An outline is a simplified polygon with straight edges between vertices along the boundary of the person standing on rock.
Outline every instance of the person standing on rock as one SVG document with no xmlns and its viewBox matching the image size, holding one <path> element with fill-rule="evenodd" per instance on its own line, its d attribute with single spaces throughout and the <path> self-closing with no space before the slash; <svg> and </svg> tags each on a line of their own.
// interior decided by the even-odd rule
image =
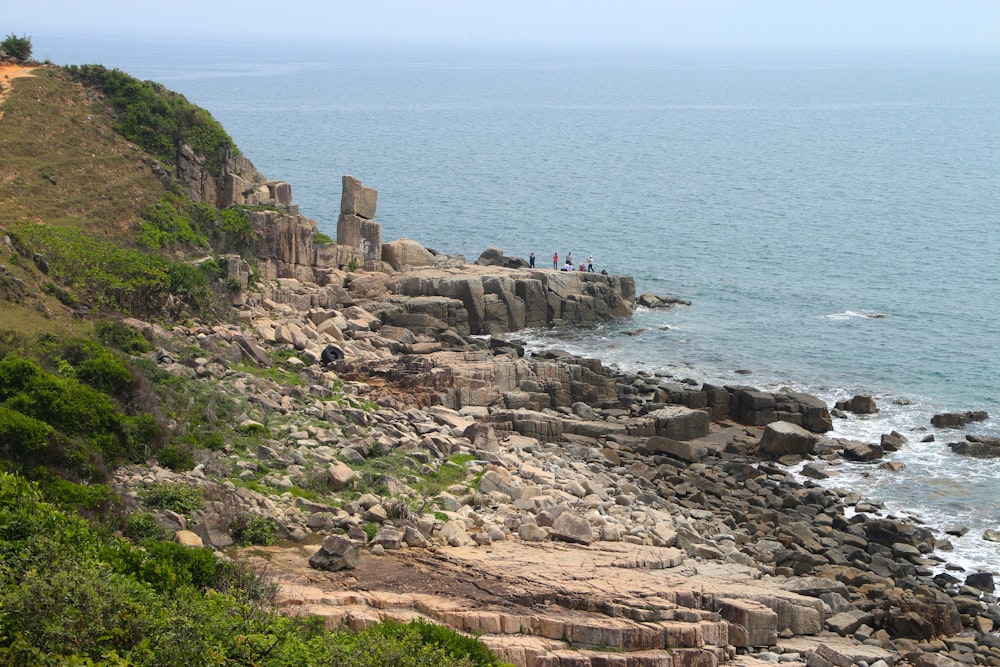
<svg viewBox="0 0 1000 667">
<path fill-rule="evenodd" d="M 529 264 L 530 268 L 535 268 L 535 254 L 534 252 L 530 252 L 529 257 Z"/>
<path fill-rule="evenodd" d="M 588 258 L 587 263 L 587 272 L 594 272 L 593 263 L 593 257 L 591 254 Z"/>
<path fill-rule="evenodd" d="M 558 254 L 559 253 L 555 252 L 552 259 L 553 261 L 553 267 L 554 271 L 559 269 L 558 262 Z"/>
<path fill-rule="evenodd" d="M 569 266 L 573 264 L 572 259 L 572 253 L 570 250 L 566 255 L 566 262 Z"/>
</svg>

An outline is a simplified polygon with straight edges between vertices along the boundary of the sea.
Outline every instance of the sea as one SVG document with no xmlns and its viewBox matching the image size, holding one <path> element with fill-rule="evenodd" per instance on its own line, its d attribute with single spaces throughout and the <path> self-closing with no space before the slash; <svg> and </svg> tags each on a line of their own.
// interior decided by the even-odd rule
<svg viewBox="0 0 1000 667">
<path fill-rule="evenodd" d="M 869 464 L 841 463 L 822 484 L 855 491 L 885 506 L 884 514 L 908 518 L 937 530 L 966 527 L 966 535 L 947 537 L 955 549 L 937 553 L 951 566 L 1000 573 L 1000 544 L 983 539 L 986 530 L 1000 530 L 1000 460 L 955 456 L 947 445 L 969 434 L 1000 435 L 1000 53 L 946 53 L 677 50 L 603 51 L 327 44 L 273 40 L 203 42 L 35 35 L 35 56 L 61 64 L 101 63 L 162 84 L 212 112 L 263 174 L 292 184 L 294 202 L 335 238 L 343 174 L 351 174 L 379 192 L 377 215 L 385 240 L 408 237 L 440 252 L 464 254 L 471 262 L 488 246 L 550 267 L 553 254 L 593 259 L 595 270 L 635 276 L 638 291 L 689 299 L 692 305 L 663 310 L 638 309 L 633 318 L 594 326 L 517 332 L 529 349 L 557 348 L 595 357 L 623 370 L 697 381 L 809 392 L 830 403 L 859 394 L 874 396 L 877 415 L 835 417 L 833 436 L 877 442 L 883 433 L 900 432 L 909 443 L 885 459 L 906 464 L 898 473 Z M 933 414 L 984 409 L 990 418 L 961 429 L 935 429 Z"/>
</svg>

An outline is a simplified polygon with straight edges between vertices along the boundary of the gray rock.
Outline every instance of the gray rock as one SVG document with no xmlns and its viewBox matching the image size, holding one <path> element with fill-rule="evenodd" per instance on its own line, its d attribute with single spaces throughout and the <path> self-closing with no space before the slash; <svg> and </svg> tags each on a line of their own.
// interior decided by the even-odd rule
<svg viewBox="0 0 1000 667">
<path fill-rule="evenodd" d="M 396 528 L 389 526 L 382 526 L 378 531 L 372 540 L 372 545 L 380 545 L 387 550 L 394 550 L 400 548 L 404 538 L 404 532 Z"/>
<path fill-rule="evenodd" d="M 664 453 L 684 461 L 691 463 L 700 461 L 708 454 L 708 449 L 705 445 L 690 441 L 679 441 L 668 438 L 657 436 L 653 436 L 648 439 L 646 443 L 646 449 L 659 453 Z"/>
<path fill-rule="evenodd" d="M 352 569 L 356 567 L 359 561 L 363 543 L 340 535 L 334 535 L 326 538 L 318 551 L 309 558 L 309 564 L 311 568 L 333 572 L 345 569 Z"/>
<path fill-rule="evenodd" d="M 549 530 L 550 535 L 555 539 L 578 544 L 588 545 L 592 543 L 594 539 L 593 533 L 589 523 L 587 520 L 571 512 L 564 512 L 557 517 Z"/>
</svg>

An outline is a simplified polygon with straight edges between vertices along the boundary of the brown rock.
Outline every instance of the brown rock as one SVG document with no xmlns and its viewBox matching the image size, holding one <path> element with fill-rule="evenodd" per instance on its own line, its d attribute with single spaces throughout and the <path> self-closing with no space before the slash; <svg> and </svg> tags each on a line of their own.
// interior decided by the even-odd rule
<svg viewBox="0 0 1000 667">
<path fill-rule="evenodd" d="M 377 190 L 365 186 L 356 178 L 346 174 L 342 179 L 342 189 L 341 214 L 358 217 L 370 220 L 375 218 L 377 202 Z"/>
<path fill-rule="evenodd" d="M 810 454 L 814 453 L 817 440 L 816 436 L 803 428 L 787 422 L 775 422 L 767 425 L 759 442 L 760 450 L 774 456 L 782 456 L 788 454 Z"/>
</svg>

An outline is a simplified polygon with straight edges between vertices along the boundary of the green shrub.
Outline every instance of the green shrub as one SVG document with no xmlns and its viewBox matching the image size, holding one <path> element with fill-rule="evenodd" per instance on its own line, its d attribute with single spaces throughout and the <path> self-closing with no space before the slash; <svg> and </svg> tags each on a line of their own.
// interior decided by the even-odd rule
<svg viewBox="0 0 1000 667">
<path fill-rule="evenodd" d="M 189 470 L 195 467 L 196 463 L 193 454 L 189 448 L 181 445 L 169 444 L 164 447 L 157 453 L 156 458 L 160 465 L 177 472 L 181 472 Z"/>
<path fill-rule="evenodd" d="M 0 446 L 8 457 L 16 453 L 37 451 L 45 447 L 54 432 L 53 428 L 45 423 L 4 406 L 0 404 Z"/>
<path fill-rule="evenodd" d="M 140 331 L 119 321 L 113 320 L 98 320 L 95 324 L 95 334 L 103 344 L 114 347 L 127 354 L 139 355 L 152 350 L 153 346 Z"/>
<path fill-rule="evenodd" d="M 23 61 L 26 61 L 31 59 L 33 49 L 30 37 L 26 36 L 17 37 L 15 34 L 11 33 L 0 43 L 0 50 L 8 55 Z"/>
<path fill-rule="evenodd" d="M 39 487 L 46 501 L 54 504 L 61 508 L 69 509 L 77 512 L 91 514 L 96 511 L 103 510 L 109 506 L 112 500 L 111 489 L 105 484 L 80 484 L 66 480 L 51 474 L 44 474 L 39 481 Z"/>
<path fill-rule="evenodd" d="M 154 517 L 151 513 L 143 511 L 132 512 L 126 519 L 122 528 L 123 535 L 133 541 L 156 540 L 164 540 L 170 538 L 170 532 L 157 524 Z"/>
<path fill-rule="evenodd" d="M 8 408 L 43 422 L 68 435 L 82 437 L 93 447 L 99 450 L 109 463 L 121 461 L 126 454 L 127 439 L 124 432 L 122 418 L 108 397 L 73 378 L 64 378 L 44 372 L 37 363 L 16 355 L 7 355 L 0 363 L 0 399 Z"/>
<path fill-rule="evenodd" d="M 100 554 L 120 574 L 127 574 L 151 586 L 159 592 L 167 592 L 187 586 L 203 589 L 213 584 L 217 574 L 218 561 L 210 550 L 203 548 L 195 548 L 168 541 L 146 540 L 140 549 L 126 541 L 120 540 L 105 547 Z"/>
<path fill-rule="evenodd" d="M 202 494 L 199 488 L 180 483 L 172 483 L 160 482 L 152 485 L 142 496 L 146 507 L 150 509 L 161 509 L 170 510 L 183 515 L 189 514 L 202 507 Z"/>
<path fill-rule="evenodd" d="M 187 144 L 206 159 L 205 168 L 216 177 L 220 175 L 223 158 L 226 154 L 238 152 L 232 140 L 219 123 L 205 110 L 190 103 L 181 95 L 170 91 L 155 82 L 138 80 L 118 69 L 108 69 L 99 65 L 68 66 L 65 71 L 77 81 L 101 89 L 117 112 L 115 129 L 124 136 L 161 160 L 165 165 L 177 165 L 181 146 Z"/>
<path fill-rule="evenodd" d="M 427 667 L 443 665 L 462 666 L 466 667 L 499 665 L 503 664 L 477 639 L 462 635 L 447 628 L 420 620 L 404 624 L 389 620 L 356 633 L 340 632 L 332 649 L 332 660 L 328 664 L 338 667 L 381 667 L 388 664 L 397 667 Z"/>
<path fill-rule="evenodd" d="M 196 231 L 188 214 L 183 210 L 184 202 L 174 195 L 167 194 L 145 212 L 139 224 L 137 239 L 140 244 L 152 249 L 187 247 L 208 248 L 208 238 L 203 234 Z"/>
<path fill-rule="evenodd" d="M 277 524 L 272 520 L 264 516 L 258 515 L 250 516 L 244 515 L 234 520 L 230 527 L 235 542 L 244 545 L 259 545 L 266 546 L 274 543 L 278 530 Z"/>
<path fill-rule="evenodd" d="M 335 241 L 328 235 L 324 233 L 320 232 L 316 232 L 314 236 L 313 242 L 316 244 L 329 244 Z"/>
</svg>

